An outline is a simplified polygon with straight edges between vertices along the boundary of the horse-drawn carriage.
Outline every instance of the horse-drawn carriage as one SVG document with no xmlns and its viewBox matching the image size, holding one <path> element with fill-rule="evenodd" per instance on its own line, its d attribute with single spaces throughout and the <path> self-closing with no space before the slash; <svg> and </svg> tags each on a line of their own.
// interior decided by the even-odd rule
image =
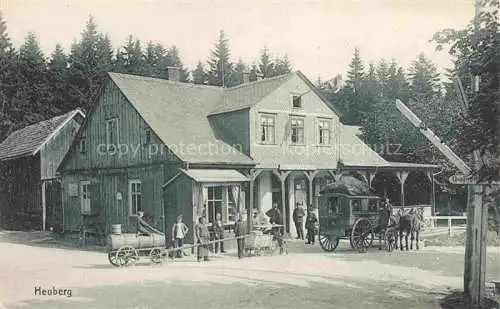
<svg viewBox="0 0 500 309">
<path fill-rule="evenodd" d="M 370 248 L 377 235 L 379 242 L 383 242 L 386 249 L 391 250 L 395 240 L 395 232 L 388 227 L 389 217 L 385 222 L 381 224 L 381 220 L 380 197 L 365 183 L 350 176 L 345 176 L 336 182 L 325 187 L 320 193 L 319 204 L 319 242 L 322 249 L 329 252 L 335 251 L 341 239 L 349 239 L 350 245 L 353 250 L 357 250 L 363 252 Z"/>
</svg>

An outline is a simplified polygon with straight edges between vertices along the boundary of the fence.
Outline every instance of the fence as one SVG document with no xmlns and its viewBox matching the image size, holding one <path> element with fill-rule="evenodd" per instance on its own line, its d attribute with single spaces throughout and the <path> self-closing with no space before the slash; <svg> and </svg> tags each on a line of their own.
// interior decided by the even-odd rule
<svg viewBox="0 0 500 309">
<path fill-rule="evenodd" d="M 460 230 L 465 228 L 467 221 L 467 216 L 429 216 L 424 219 L 425 225 L 425 230 L 437 230 L 441 228 L 446 227 L 447 229 L 448 235 L 451 235 L 453 230 Z M 463 221 L 463 223 L 458 225 L 453 225 L 453 221 Z M 441 222 L 447 220 L 447 225 L 439 224 L 441 220 Z"/>
<path fill-rule="evenodd" d="M 244 239 L 251 237 L 251 234 L 245 234 L 247 235 L 240 236 L 230 237 L 219 240 L 214 240 L 206 242 L 202 244 L 199 243 L 183 245 L 181 248 L 176 248 L 174 247 L 166 249 L 165 251 L 167 255 L 165 261 L 168 261 L 169 256 L 172 260 L 175 260 L 176 256 L 176 252 L 180 250 L 183 252 L 186 252 L 183 250 L 187 250 L 191 249 L 194 256 L 195 255 L 196 257 L 197 253 L 198 247 L 206 245 L 207 246 L 211 246 L 217 244 L 215 243 L 219 243 L 233 240 Z M 209 247 L 209 252 L 211 251 Z"/>
</svg>

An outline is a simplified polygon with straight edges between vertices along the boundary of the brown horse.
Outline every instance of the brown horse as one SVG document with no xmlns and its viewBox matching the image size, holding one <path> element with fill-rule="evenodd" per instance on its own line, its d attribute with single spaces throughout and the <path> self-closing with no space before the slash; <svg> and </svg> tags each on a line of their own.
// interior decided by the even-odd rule
<svg viewBox="0 0 500 309">
<path fill-rule="evenodd" d="M 423 213 L 424 211 L 422 207 L 421 207 L 417 209 L 412 208 L 409 214 L 411 221 L 411 226 L 410 233 L 411 235 L 410 250 L 413 250 L 413 242 L 415 239 L 416 245 L 416 250 L 419 250 L 419 234 L 423 225 Z"/>
<path fill-rule="evenodd" d="M 413 208 L 407 212 L 401 208 L 397 214 L 399 224 L 398 225 L 399 237 L 400 243 L 399 248 L 402 250 L 413 250 L 413 241 L 416 240 L 416 250 L 419 250 L 419 234 L 423 225 L 423 208 L 419 208 L 417 209 Z M 405 238 L 405 245 L 403 248 L 403 234 Z M 408 246 L 408 236 L 410 236 L 410 246 Z M 396 241 L 396 250 L 398 247 Z"/>
</svg>

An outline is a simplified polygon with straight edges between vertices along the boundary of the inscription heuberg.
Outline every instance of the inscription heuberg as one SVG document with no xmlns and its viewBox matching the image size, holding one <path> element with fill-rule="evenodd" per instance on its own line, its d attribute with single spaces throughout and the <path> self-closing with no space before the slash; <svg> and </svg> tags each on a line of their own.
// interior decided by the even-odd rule
<svg viewBox="0 0 500 309">
<path fill-rule="evenodd" d="M 54 287 L 50 288 L 43 288 L 39 286 L 34 287 L 34 295 L 37 296 L 61 296 L 72 297 L 72 290 L 70 289 L 58 289 Z"/>
</svg>

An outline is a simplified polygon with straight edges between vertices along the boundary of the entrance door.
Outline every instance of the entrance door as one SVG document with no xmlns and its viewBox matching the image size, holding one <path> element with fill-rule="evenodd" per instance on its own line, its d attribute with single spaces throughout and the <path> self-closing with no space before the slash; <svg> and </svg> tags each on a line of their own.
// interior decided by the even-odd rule
<svg viewBox="0 0 500 309">
<path fill-rule="evenodd" d="M 91 206 L 90 185 L 90 181 L 81 181 L 80 185 L 81 203 L 81 213 L 84 214 L 90 214 L 91 212 Z"/>
</svg>

